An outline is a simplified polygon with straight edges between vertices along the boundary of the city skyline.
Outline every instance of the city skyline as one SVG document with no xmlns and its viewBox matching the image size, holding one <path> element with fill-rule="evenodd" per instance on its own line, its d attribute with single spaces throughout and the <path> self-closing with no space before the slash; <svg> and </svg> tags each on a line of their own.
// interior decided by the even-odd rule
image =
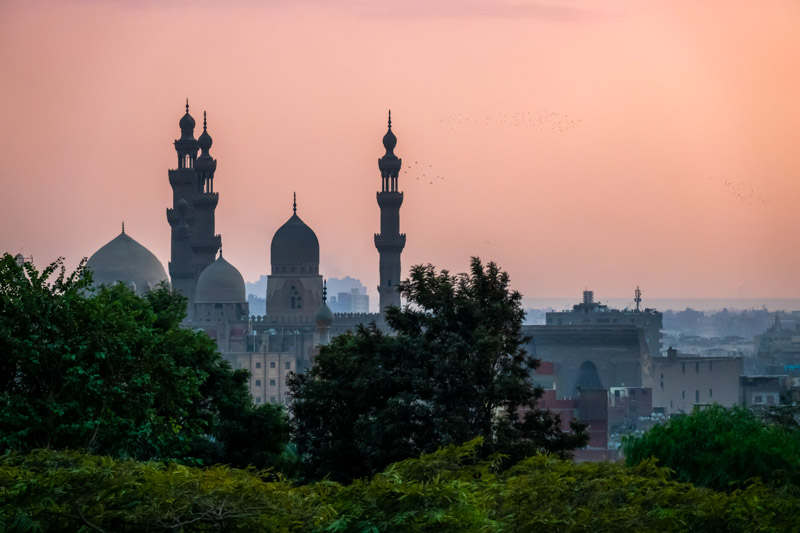
<svg viewBox="0 0 800 533">
<path fill-rule="evenodd" d="M 226 257 L 251 282 L 268 272 L 271 236 L 292 214 L 292 192 L 297 192 L 298 213 L 320 238 L 322 276 L 359 278 L 377 302 L 378 257 L 372 236 L 379 231 L 379 159 L 390 107 L 402 166 L 398 188 L 405 193 L 399 229 L 408 235 L 402 270 L 423 262 L 461 273 L 473 255 L 499 263 L 525 298 L 579 298 L 582 289 L 593 289 L 600 299 L 626 297 L 639 284 L 647 298 L 800 298 L 796 274 L 800 156 L 792 145 L 800 114 L 800 73 L 794 65 L 800 42 L 794 31 L 800 6 L 775 0 L 755 8 L 744 2 L 711 2 L 698 6 L 612 1 L 597 7 L 587 1 L 535 2 L 338 3 L 178 2 L 174 3 L 73 1 L 9 2 L 0 6 L 0 111 L 6 126 L 0 134 L 5 166 L 2 183 L 8 200 L 0 218 L 3 251 L 33 255 L 39 267 L 61 255 L 71 269 L 119 233 L 121 223 L 167 267 L 170 234 L 164 211 L 172 202 L 166 170 L 176 167 L 173 147 L 186 96 L 196 121 L 207 110 L 220 199 L 216 220 Z"/>
</svg>

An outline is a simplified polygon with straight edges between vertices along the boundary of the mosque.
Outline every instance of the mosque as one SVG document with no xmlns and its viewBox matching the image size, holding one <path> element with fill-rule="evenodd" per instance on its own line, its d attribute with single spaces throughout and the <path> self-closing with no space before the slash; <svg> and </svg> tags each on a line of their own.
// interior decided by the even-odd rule
<svg viewBox="0 0 800 533">
<path fill-rule="evenodd" d="M 123 224 L 121 233 L 91 256 L 87 262 L 97 284 L 124 283 L 139 294 L 143 294 L 165 281 L 188 299 L 186 326 L 204 331 L 216 341 L 221 352 L 234 368 L 248 369 L 251 375 L 250 390 L 256 403 L 289 402 L 285 385 L 288 372 L 302 372 L 311 367 L 319 346 L 329 343 L 331 336 L 373 321 L 380 327 L 384 325 L 383 314 L 333 314 L 326 302 L 326 286 L 320 271 L 318 237 L 300 217 L 295 196 L 291 217 L 274 233 L 270 248 L 271 269 L 268 277 L 265 316 L 250 316 L 244 279 L 238 270 L 223 257 L 221 236 L 215 233 L 215 210 L 219 200 L 214 184 L 217 161 L 210 156 L 212 141 L 204 112 L 203 132 L 195 139 L 195 124 L 187 100 L 185 113 L 179 121 L 180 138 L 174 141 L 178 167 L 167 172 L 172 190 L 172 206 L 165 211 L 171 230 L 171 255 L 167 273 L 154 254 L 127 234 Z M 402 304 L 396 287 L 402 276 L 401 256 L 406 236 L 399 231 L 399 213 L 404 194 L 397 189 L 402 160 L 393 153 L 397 140 L 392 130 L 389 112 L 388 129 L 382 140 L 386 152 L 378 161 L 382 184 L 377 196 L 380 213 L 380 232 L 373 237 L 379 256 L 379 297 L 381 310 Z"/>
</svg>

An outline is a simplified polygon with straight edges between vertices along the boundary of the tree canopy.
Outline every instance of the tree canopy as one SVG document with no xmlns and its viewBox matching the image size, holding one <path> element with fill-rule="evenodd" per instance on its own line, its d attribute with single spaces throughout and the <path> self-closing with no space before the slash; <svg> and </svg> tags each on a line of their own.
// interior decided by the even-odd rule
<svg viewBox="0 0 800 533">
<path fill-rule="evenodd" d="M 674 417 L 664 424 L 655 426 L 643 435 L 628 437 L 623 443 L 624 454 L 630 466 L 655 456 L 660 465 L 673 470 L 678 480 L 719 490 L 733 490 L 758 477 L 765 483 L 800 487 L 800 431 L 779 423 L 771 422 L 769 417 L 762 419 L 749 409 L 739 406 L 727 409 L 717 404 L 679 417 Z"/>
<path fill-rule="evenodd" d="M 358 480 L 346 486 L 326 480 L 301 486 L 255 471 L 216 466 L 203 469 L 165 463 L 125 461 L 73 452 L 38 450 L 27 454 L 11 453 L 0 456 L 0 531 L 108 532 L 293 531 L 339 532 L 352 531 L 408 532 L 562 531 L 567 532 L 605 531 L 714 532 L 796 531 L 800 504 L 797 494 L 755 482 L 740 490 L 724 493 L 671 480 L 669 471 L 648 460 L 632 468 L 618 463 L 574 463 L 539 454 L 502 471 L 497 457 L 482 458 L 481 438 L 459 446 L 450 446 L 424 456 L 395 463 L 370 478 Z"/>
<path fill-rule="evenodd" d="M 432 265 L 412 267 L 410 278 L 397 287 L 407 302 L 405 309 L 389 308 L 385 317 L 394 334 L 386 335 L 372 325 L 332 339 L 331 345 L 322 347 L 310 372 L 290 378 L 289 388 L 293 397 L 293 437 L 312 477 L 326 476 L 347 481 L 379 471 L 389 463 L 483 436 L 486 442 L 484 453 L 502 452 L 515 460 L 542 450 L 566 456 L 589 440 L 583 425 L 574 421 L 571 432 L 563 432 L 559 417 L 535 407 L 543 392 L 530 381 L 530 373 L 539 363 L 525 352 L 521 328 L 524 317 L 519 293 L 509 288 L 509 277 L 492 262 L 484 266 L 478 258 L 472 259 L 469 273 L 453 275 L 446 271 L 437 272 Z"/>
<path fill-rule="evenodd" d="M 78 448 L 102 454 L 143 459 L 172 459 L 208 462 L 224 461 L 246 466 L 251 456 L 262 467 L 279 456 L 288 437 L 284 413 L 278 406 L 253 406 L 247 388 L 247 372 L 233 371 L 220 355 L 214 342 L 204 333 L 180 327 L 186 311 L 186 300 L 162 285 L 141 298 L 121 284 L 92 288 L 90 272 L 82 265 L 73 273 L 67 274 L 60 259 L 39 272 L 32 264 L 18 265 L 8 253 L 0 261 L 0 401 L 0 449 Z M 246 440 L 241 436 L 255 425 L 260 430 Z"/>
</svg>

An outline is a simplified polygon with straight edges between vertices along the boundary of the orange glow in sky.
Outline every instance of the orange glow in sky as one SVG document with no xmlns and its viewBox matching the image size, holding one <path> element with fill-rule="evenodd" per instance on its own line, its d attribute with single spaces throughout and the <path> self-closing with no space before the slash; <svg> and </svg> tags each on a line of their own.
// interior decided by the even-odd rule
<svg viewBox="0 0 800 533">
<path fill-rule="evenodd" d="M 687 2 L 470 0 L 338 1 L 35 1 L 7 0 L 0 4 L 0 167 L 4 202 L 0 215 L 0 250 L 34 256 L 38 266 L 64 255 L 70 268 L 118 234 L 123 219 L 129 234 L 153 251 L 167 268 L 170 230 L 164 213 L 172 198 L 166 171 L 177 163 L 173 145 L 186 96 L 198 125 L 206 109 L 216 158 L 217 224 L 227 259 L 250 281 L 268 272 L 271 235 L 291 216 L 292 192 L 297 191 L 299 216 L 319 235 L 323 276 L 360 278 L 375 296 L 379 261 L 372 237 L 379 229 L 377 162 L 389 107 L 403 160 L 401 230 L 408 235 L 403 268 L 422 262 L 462 272 L 473 254 L 499 263 L 525 297 L 578 296 L 586 286 L 607 297 L 631 294 L 638 284 L 648 297 L 800 297 L 800 151 L 796 148 L 800 123 L 800 3 L 792 0 Z"/>
</svg>

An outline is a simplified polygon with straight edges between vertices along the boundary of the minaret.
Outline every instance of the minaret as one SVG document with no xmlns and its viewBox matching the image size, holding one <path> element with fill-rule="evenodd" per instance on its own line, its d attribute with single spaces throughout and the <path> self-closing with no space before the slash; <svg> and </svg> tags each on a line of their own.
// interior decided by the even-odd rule
<svg viewBox="0 0 800 533">
<path fill-rule="evenodd" d="M 213 185 L 217 161 L 212 158 L 209 153 L 212 143 L 212 139 L 207 130 L 206 114 L 204 110 L 203 132 L 198 139 L 198 145 L 201 152 L 195 163 L 196 176 L 195 181 L 195 192 L 192 197 L 191 204 L 194 211 L 194 223 L 192 229 L 191 249 L 193 256 L 193 266 L 195 274 L 195 280 L 199 279 L 200 274 L 216 259 L 217 253 L 221 248 L 221 241 L 220 236 L 215 234 L 215 210 L 219 200 L 219 195 L 214 190 Z"/>
<path fill-rule="evenodd" d="M 189 313 L 193 308 L 195 287 L 200 274 L 214 259 L 221 243 L 220 236 L 214 234 L 214 213 L 218 200 L 218 194 L 213 192 L 213 179 L 216 163 L 208 153 L 211 143 L 204 119 L 204 131 L 199 140 L 194 139 L 195 120 L 189 113 L 188 98 L 185 113 L 179 123 L 181 137 L 173 143 L 179 160 L 177 168 L 168 172 L 173 194 L 172 208 L 167 208 L 167 218 L 171 228 L 171 259 L 169 263 L 169 271 L 173 289 L 189 299 Z M 198 156 L 200 148 L 203 152 Z"/>
<path fill-rule="evenodd" d="M 381 211 L 380 220 L 380 233 L 374 235 L 374 241 L 380 257 L 379 264 L 380 285 L 378 287 L 380 312 L 384 313 L 386 308 L 390 306 L 401 307 L 401 300 L 400 295 L 397 291 L 397 285 L 401 279 L 401 254 L 405 245 L 406 235 L 399 232 L 399 211 L 403 201 L 403 193 L 398 191 L 398 177 L 402 161 L 393 153 L 397 140 L 391 129 L 391 113 L 389 110 L 388 130 L 383 139 L 383 144 L 386 150 L 385 155 L 377 161 L 381 174 L 381 189 L 377 194 L 377 201 Z"/>
</svg>

